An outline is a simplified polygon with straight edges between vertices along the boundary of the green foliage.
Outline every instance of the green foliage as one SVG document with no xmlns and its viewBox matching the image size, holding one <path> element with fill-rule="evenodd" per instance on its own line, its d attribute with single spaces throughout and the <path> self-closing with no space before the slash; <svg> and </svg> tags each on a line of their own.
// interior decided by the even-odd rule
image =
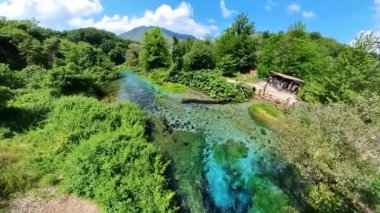
<svg viewBox="0 0 380 213">
<path fill-rule="evenodd" d="M 206 42 L 205 42 L 198 40 L 196 41 L 195 41 L 190 51 L 183 56 L 184 69 L 187 70 L 194 70 L 211 69 L 215 68 L 215 55 L 212 46 Z"/>
<path fill-rule="evenodd" d="M 17 77 L 20 82 L 20 84 L 24 87 L 31 89 L 38 89 L 47 87 L 48 81 L 47 83 L 48 72 L 47 70 L 39 66 L 35 65 L 30 65 L 25 68 L 17 73 Z"/>
<path fill-rule="evenodd" d="M 250 190 L 254 194 L 252 198 L 252 206 L 249 211 L 250 213 L 263 212 L 296 212 L 293 207 L 288 206 L 288 199 L 286 195 L 282 193 L 279 189 L 275 188 L 268 179 L 262 177 L 254 176 L 249 180 L 249 186 Z"/>
<path fill-rule="evenodd" d="M 244 143 L 240 142 L 236 142 L 232 140 L 230 140 L 225 143 L 221 144 L 217 144 L 214 148 L 214 157 L 220 164 L 228 166 L 233 164 L 237 162 L 238 159 L 244 158 L 248 156 L 248 149 Z"/>
<path fill-rule="evenodd" d="M 136 106 L 132 104 L 103 104 L 95 99 L 78 96 L 68 97 L 63 97 L 54 101 L 51 97 L 46 99 L 36 94 L 25 93 L 9 103 L 13 106 L 17 106 L 21 109 L 37 109 L 43 105 L 50 109 L 42 125 L 38 128 L 11 139 L 22 146 L 15 146 L 21 148 L 25 147 L 32 154 L 25 156 L 21 154 L 20 158 L 26 161 L 21 164 L 23 173 L 19 172 L 11 172 L 16 163 L 4 164 L 5 171 L 4 175 L 0 174 L 0 187 L 8 187 L 5 197 L 14 192 L 27 189 L 38 184 L 46 185 L 59 183 L 65 192 L 74 193 L 94 200 L 100 204 L 106 212 L 147 211 L 154 209 L 160 212 L 174 211 L 173 198 L 174 194 L 167 189 L 164 173 L 168 164 L 151 144 L 147 143 L 145 139 L 145 127 L 147 116 Z M 14 185 L 11 180 L 21 185 Z"/>
<path fill-rule="evenodd" d="M 14 88 L 16 85 L 16 78 L 14 72 L 10 70 L 8 65 L 0 63 L 0 85 L 2 86 Z"/>
<path fill-rule="evenodd" d="M 125 61 L 127 65 L 132 66 L 137 66 L 139 63 L 139 57 L 141 49 L 141 45 L 136 43 L 131 43 L 130 45 L 129 43 L 128 50 L 126 52 L 125 57 Z"/>
<path fill-rule="evenodd" d="M 11 90 L 10 92 L 9 88 L 3 87 L 0 86 L 0 109 L 4 107 L 9 99 L 11 99 L 12 95 Z"/>
<path fill-rule="evenodd" d="M 283 158 L 289 163 L 297 168 L 299 173 L 296 177 L 308 187 L 302 189 L 307 196 L 307 202 L 313 207 L 315 211 L 323 212 L 330 211 L 347 211 L 354 209 L 361 212 L 363 209 L 363 203 L 373 207 L 375 200 L 378 202 L 379 198 L 373 185 L 379 175 L 378 167 L 375 166 L 377 161 L 375 156 L 379 155 L 380 151 L 376 143 L 376 135 L 379 129 L 376 123 L 365 123 L 361 114 L 352 106 L 348 106 L 341 104 L 332 104 L 327 106 L 311 105 L 289 109 L 283 122 L 273 126 L 272 128 L 278 136 L 276 145 L 274 147 L 277 154 Z M 367 153 L 372 152 L 370 157 Z"/>
<path fill-rule="evenodd" d="M 186 53 L 187 51 L 185 42 L 181 41 L 180 41 L 175 37 L 173 37 L 173 41 L 171 53 L 171 58 L 174 64 L 178 65 L 177 70 L 182 70 L 183 66 L 183 57 Z"/>
<path fill-rule="evenodd" d="M 256 104 L 252 104 L 249 108 L 249 113 L 252 118 L 260 125 L 265 126 L 263 127 L 268 127 L 275 124 L 283 118 L 283 116 L 282 112 L 273 105 L 268 103 L 254 103 Z"/>
<path fill-rule="evenodd" d="M 326 184 L 322 183 L 321 183 L 317 185 L 313 185 L 310 190 L 309 198 L 309 202 L 312 207 L 318 211 L 316 212 L 340 212 L 342 209 L 343 204 L 343 200 L 333 192 L 332 192 Z"/>
<path fill-rule="evenodd" d="M 316 76 L 323 72 L 326 67 L 326 62 L 327 58 L 324 58 L 324 53 L 326 50 L 316 44 L 318 43 L 312 41 L 309 35 L 303 30 L 305 29 L 301 27 L 297 28 L 296 27 L 292 28 L 286 33 L 282 35 L 271 35 L 263 48 L 259 53 L 259 61 L 258 68 L 260 77 L 265 77 L 270 71 L 276 71 L 295 76 L 306 80 L 310 80 L 311 76 Z"/>
<path fill-rule="evenodd" d="M 220 100 L 226 101 L 241 102 L 252 96 L 252 92 L 249 88 L 242 86 L 229 83 L 219 75 L 210 70 L 202 70 L 195 72 L 182 72 L 177 74 L 175 78 L 177 82 L 193 87 L 201 89 L 204 92 L 211 97 Z"/>
<path fill-rule="evenodd" d="M 65 32 L 66 38 L 73 42 L 77 43 L 83 41 L 88 43 L 91 45 L 101 49 L 105 54 L 109 56 L 110 60 L 117 65 L 125 63 L 125 54 L 128 48 L 130 41 L 122 39 L 113 33 L 93 28 L 84 28 L 82 29 L 73 30 Z"/>
<path fill-rule="evenodd" d="M 2 141 L 0 144 L 0 151 L 1 149 L 0 156 L 0 209 L 6 206 L 7 201 L 9 197 L 12 193 L 19 192 L 23 192 L 27 187 L 30 183 L 31 179 L 29 178 L 29 174 L 24 165 L 21 161 L 22 157 L 26 154 L 25 148 L 19 147 L 7 142 Z"/>
<path fill-rule="evenodd" d="M 363 34 L 354 41 L 354 47 L 352 48 L 347 47 L 338 55 L 334 69 L 327 73 L 325 80 L 326 84 L 325 87 L 328 100 L 335 101 L 343 101 L 350 102 L 358 96 L 362 95 L 367 92 L 371 92 L 380 96 L 380 74 L 379 59 L 372 54 L 374 43 L 377 39 L 373 34 L 365 35 Z M 339 72 L 335 72 L 335 70 L 339 70 Z"/>
<path fill-rule="evenodd" d="M 145 32 L 145 35 L 142 43 L 140 57 L 140 61 L 143 66 L 146 70 L 150 70 L 156 68 L 164 67 L 168 67 L 168 66 L 170 62 L 170 57 L 169 52 L 167 46 L 168 44 L 166 39 L 163 35 L 158 27 L 156 27 L 151 30 Z"/>
<path fill-rule="evenodd" d="M 248 70 L 254 67 L 257 60 L 255 54 L 256 48 L 256 44 L 255 40 L 252 36 L 255 31 L 254 27 L 254 23 L 250 23 L 248 16 L 245 14 L 240 14 L 235 17 L 235 21 L 231 27 L 227 28 L 223 34 L 219 38 L 216 42 L 216 47 L 219 58 L 230 55 L 234 64 L 234 68 L 232 70 L 243 72 L 248 72 Z"/>
<path fill-rule="evenodd" d="M 225 55 L 220 58 L 217 65 L 218 69 L 222 71 L 224 76 L 233 76 L 235 72 L 236 72 L 235 67 L 236 62 L 231 55 Z"/>
<path fill-rule="evenodd" d="M 175 208 L 172 207 L 172 199 L 175 193 L 165 190 L 166 181 L 163 175 L 165 171 L 167 164 L 162 158 L 154 147 L 141 138 L 132 138 L 128 135 L 118 134 L 116 132 L 91 137 L 88 141 L 82 142 L 75 151 L 68 156 L 68 160 L 64 168 L 66 177 L 62 186 L 65 191 L 90 198 L 101 204 L 105 212 L 141 212 L 154 210 L 158 212 L 174 212 Z"/>
</svg>

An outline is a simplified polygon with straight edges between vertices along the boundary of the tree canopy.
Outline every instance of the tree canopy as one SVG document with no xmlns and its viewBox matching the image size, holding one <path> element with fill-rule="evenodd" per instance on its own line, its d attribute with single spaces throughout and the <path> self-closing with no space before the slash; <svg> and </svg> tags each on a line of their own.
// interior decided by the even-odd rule
<svg viewBox="0 0 380 213">
<path fill-rule="evenodd" d="M 170 57 L 169 52 L 167 47 L 168 43 L 166 39 L 158 27 L 153 27 L 151 31 L 146 31 L 142 43 L 140 56 L 141 62 L 144 68 L 148 70 L 156 68 L 164 67 L 168 67 L 170 62 Z"/>
</svg>

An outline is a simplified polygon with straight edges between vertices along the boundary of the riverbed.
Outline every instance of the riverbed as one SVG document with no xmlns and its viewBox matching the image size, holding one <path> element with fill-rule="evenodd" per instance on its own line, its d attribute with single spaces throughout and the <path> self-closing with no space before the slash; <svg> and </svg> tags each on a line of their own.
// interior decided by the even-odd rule
<svg viewBox="0 0 380 213">
<path fill-rule="evenodd" d="M 186 93 L 182 94 L 171 93 L 160 90 L 158 86 L 133 72 L 125 71 L 123 77 L 117 99 L 121 102 L 126 101 L 132 101 L 139 105 L 152 116 L 162 121 L 173 131 L 179 131 L 203 134 L 203 143 L 201 171 L 204 178 L 206 193 L 202 194 L 211 202 L 208 211 L 217 212 L 262 212 L 262 199 L 268 199 L 269 203 L 278 201 L 270 201 L 272 194 L 277 195 L 283 193 L 269 180 L 281 170 L 283 166 L 275 160 L 270 153 L 270 148 L 272 140 L 272 135 L 268 130 L 256 124 L 249 115 L 246 104 L 207 104 L 181 103 L 182 99 L 187 98 Z M 261 190 L 266 190 L 268 198 L 260 194 Z"/>
</svg>

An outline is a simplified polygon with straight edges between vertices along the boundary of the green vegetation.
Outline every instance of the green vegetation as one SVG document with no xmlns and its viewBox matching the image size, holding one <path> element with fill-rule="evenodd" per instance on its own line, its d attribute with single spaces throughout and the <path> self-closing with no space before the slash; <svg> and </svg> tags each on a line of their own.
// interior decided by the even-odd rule
<svg viewBox="0 0 380 213">
<path fill-rule="evenodd" d="M 223 165 L 233 165 L 237 160 L 248 156 L 248 149 L 245 144 L 240 142 L 236 142 L 232 140 L 230 140 L 225 143 L 221 144 L 217 144 L 214 148 L 214 156 L 217 161 Z"/>
<path fill-rule="evenodd" d="M 0 211 L 5 207 L 12 196 L 34 188 L 56 186 L 64 193 L 72 193 L 96 201 L 105 212 L 137 212 L 155 210 L 159 212 L 173 212 L 177 210 L 174 200 L 174 193 L 169 189 L 166 174 L 169 163 L 161 154 L 159 150 L 147 141 L 146 125 L 148 117 L 135 104 L 105 104 L 94 98 L 103 98 L 115 89 L 113 83 L 120 75 L 114 70 L 115 65 L 124 63 L 124 56 L 130 42 L 121 39 L 111 33 L 90 28 L 64 32 L 57 32 L 37 26 L 35 23 L 27 21 L 9 21 L 1 18 L 0 26 L 0 124 Z"/>
<path fill-rule="evenodd" d="M 184 65 L 184 69 L 190 71 L 206 69 L 211 69 L 215 68 L 215 54 L 211 45 L 206 42 L 198 40 L 193 43 L 193 44 L 190 51 L 186 53 L 183 57 Z"/>
<path fill-rule="evenodd" d="M 151 209 L 157 209 L 162 212 L 172 211 L 176 209 L 173 204 L 173 192 L 167 190 L 167 183 L 164 175 L 168 162 L 162 158 L 158 150 L 148 143 L 145 138 L 145 125 L 147 117 L 134 104 L 103 104 L 95 99 L 77 96 L 59 98 L 51 103 L 51 107 L 43 126 L 7 140 L 9 143 L 1 144 L 4 146 L 14 141 L 9 148 L 4 149 L 2 160 L 5 173 L 0 179 L 5 189 L 2 198 L 6 198 L 11 193 L 38 186 L 39 182 L 45 184 L 59 184 L 64 192 L 72 193 L 92 199 L 99 203 L 106 212 L 141 211 Z M 9 173 L 20 166 L 23 168 L 15 172 Z M 23 149 L 27 149 L 27 155 L 23 155 Z M 34 100 L 30 99 L 31 103 L 36 107 Z"/>
<path fill-rule="evenodd" d="M 176 190 L 178 203 L 181 203 L 181 209 L 188 210 L 192 212 L 204 212 L 202 189 L 204 181 L 202 177 L 203 165 L 203 152 L 204 146 L 203 135 L 199 133 L 195 133 L 180 131 L 175 131 L 171 133 L 165 129 L 163 123 L 154 119 L 153 144 L 161 150 L 167 158 L 171 160 L 172 163 L 170 171 L 173 180 L 171 180 L 173 186 Z"/>
<path fill-rule="evenodd" d="M 230 66 L 235 73 L 237 71 L 242 72 L 247 72 L 254 67 L 257 60 L 255 52 L 257 48 L 256 41 L 253 36 L 255 31 L 254 27 L 254 23 L 250 23 L 248 16 L 245 14 L 240 14 L 236 16 L 235 21 L 232 26 L 226 29 L 224 33 L 220 36 L 216 42 L 216 46 L 218 57 L 225 63 L 226 60 L 233 62 Z M 229 72 L 224 73 L 228 75 L 232 72 L 231 71 Z"/>
<path fill-rule="evenodd" d="M 376 100 L 366 100 L 355 107 L 342 104 L 316 105 L 309 105 L 291 108 L 286 111 L 284 120 L 271 127 L 278 136 L 274 148 L 276 153 L 283 158 L 285 162 L 293 166 L 294 183 L 288 185 L 290 191 L 294 191 L 294 184 L 298 185 L 297 199 L 306 201 L 309 206 L 317 212 L 342 212 L 361 211 L 365 208 L 375 208 L 380 202 L 378 183 L 380 176 L 378 166 L 379 147 L 376 143 L 379 126 L 378 119 L 380 115 L 379 105 L 372 105 Z M 359 110 L 362 105 L 371 106 L 365 111 Z M 367 121 L 364 115 L 368 115 L 372 119 Z"/>
<path fill-rule="evenodd" d="M 167 48 L 167 40 L 162 34 L 159 28 L 155 27 L 150 31 L 146 31 L 145 34 L 142 44 L 140 57 L 141 63 L 146 70 L 150 70 L 155 68 L 166 67 L 169 65 L 170 58 L 168 49 Z"/>
<path fill-rule="evenodd" d="M 178 73 L 175 77 L 178 82 L 186 85 L 200 89 L 208 95 L 213 98 L 224 101 L 241 102 L 245 101 L 247 99 L 252 96 L 252 91 L 246 87 L 240 85 L 236 85 L 228 83 L 220 76 L 212 70 L 202 70 L 197 72 L 184 72 Z"/>
<path fill-rule="evenodd" d="M 240 14 L 235 18 L 235 22 L 214 40 L 179 40 L 174 38 L 171 48 L 158 27 L 146 32 L 142 44 L 121 39 L 112 33 L 91 28 L 60 32 L 40 27 L 35 22 L 0 19 L 0 209 L 7 205 L 10 197 L 35 187 L 57 185 L 64 193 L 73 193 L 95 201 L 107 212 L 144 212 L 148 211 L 171 212 L 177 210 L 176 198 L 183 208 L 198 212 L 203 212 L 202 191 L 202 135 L 185 132 L 170 133 L 158 124 L 152 138 L 149 127 L 148 116 L 133 104 L 106 104 L 98 101 L 107 97 L 112 97 L 112 83 L 121 76 L 118 68 L 130 67 L 145 74 L 165 90 L 182 93 L 189 87 L 198 88 L 211 97 L 223 102 L 243 102 L 252 96 L 252 90 L 243 86 L 227 83 L 223 76 L 236 76 L 240 78 L 252 68 L 257 68 L 260 78 L 265 78 L 270 71 L 276 71 L 305 79 L 305 86 L 299 95 L 306 103 L 280 111 L 271 105 L 258 103 L 251 106 L 248 111 L 254 120 L 265 127 L 269 127 L 277 137 L 271 144 L 273 154 L 286 166 L 286 178 L 278 184 L 280 190 L 270 187 L 269 181 L 261 177 L 254 178 L 250 183 L 256 192 L 252 198 L 255 208 L 263 212 L 271 210 L 284 212 L 288 202 L 303 212 L 358 212 L 379 211 L 380 201 L 379 147 L 380 127 L 380 75 L 379 56 L 376 52 L 374 44 L 377 38 L 372 34 L 364 34 L 358 37 L 352 46 L 344 45 L 314 32 L 307 32 L 305 24 L 295 23 L 284 33 L 257 32 L 246 15 Z M 215 157 L 221 162 L 233 162 L 248 152 L 243 144 L 230 141 L 215 147 Z M 236 183 L 233 187 L 239 187 L 242 183 Z"/>
<path fill-rule="evenodd" d="M 269 179 L 264 177 L 254 176 L 249 180 L 249 189 L 255 193 L 252 197 L 253 208 L 249 210 L 250 213 L 263 212 L 298 212 L 294 208 L 288 205 L 289 201 L 288 202 L 288 197 L 279 190 L 272 185 Z"/>
<path fill-rule="evenodd" d="M 249 113 L 252 118 L 259 124 L 263 126 L 268 127 L 275 124 L 280 121 L 283 117 L 282 112 L 273 105 L 268 103 L 254 103 L 256 104 L 252 104 L 249 108 Z"/>
</svg>

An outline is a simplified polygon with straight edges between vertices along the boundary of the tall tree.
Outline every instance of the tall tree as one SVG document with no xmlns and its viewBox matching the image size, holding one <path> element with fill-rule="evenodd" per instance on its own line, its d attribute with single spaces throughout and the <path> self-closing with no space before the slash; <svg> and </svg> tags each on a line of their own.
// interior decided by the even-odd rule
<svg viewBox="0 0 380 213">
<path fill-rule="evenodd" d="M 180 41 L 174 36 L 173 37 L 173 42 L 171 54 L 171 58 L 174 64 L 175 63 L 177 67 L 177 69 L 181 70 L 183 67 L 183 57 L 186 53 L 186 46 L 184 42 Z"/>
<path fill-rule="evenodd" d="M 144 68 L 148 70 L 161 67 L 167 67 L 170 63 L 170 57 L 169 52 L 167 47 L 168 45 L 167 39 L 165 38 L 158 27 L 154 27 L 151 31 L 146 31 L 144 37 L 142 44 L 140 58 L 140 60 Z"/>
<path fill-rule="evenodd" d="M 213 49 L 211 45 L 203 41 L 198 40 L 194 42 L 194 44 L 191 49 L 184 57 L 184 68 L 187 70 L 196 70 L 207 69 L 211 69 L 215 68 L 215 57 Z"/>
<path fill-rule="evenodd" d="M 216 42 L 216 48 L 218 53 L 219 59 L 229 55 L 234 63 L 235 63 L 234 68 L 235 70 L 243 72 L 247 72 L 251 68 L 255 66 L 256 62 L 256 58 L 255 54 L 256 50 L 255 39 L 253 38 L 253 34 L 255 31 L 253 22 L 251 22 L 246 14 L 240 14 L 235 17 L 235 21 L 223 34 Z"/>
</svg>

